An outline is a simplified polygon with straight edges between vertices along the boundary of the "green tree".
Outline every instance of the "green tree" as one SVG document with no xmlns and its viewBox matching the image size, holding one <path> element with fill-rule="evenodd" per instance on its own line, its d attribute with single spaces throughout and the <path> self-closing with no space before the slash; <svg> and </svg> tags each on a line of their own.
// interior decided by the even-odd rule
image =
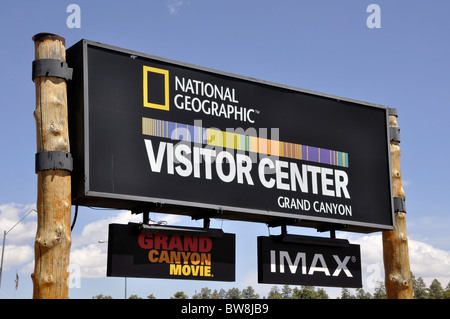
<svg viewBox="0 0 450 319">
<path fill-rule="evenodd" d="M 424 280 L 420 277 L 416 279 L 414 275 L 414 274 L 411 273 L 413 289 L 413 297 L 416 299 L 427 299 L 428 297 L 428 292 Z"/>
<path fill-rule="evenodd" d="M 314 287 L 308 286 L 303 286 L 302 284 L 301 289 L 298 289 L 296 286 L 293 290 L 292 297 L 294 299 L 316 299 L 316 293 L 314 289 Z"/>
<path fill-rule="evenodd" d="M 450 283 L 448 283 L 444 292 L 444 294 L 443 298 L 446 299 L 450 299 Z"/>
<path fill-rule="evenodd" d="M 349 289 L 347 288 L 342 288 L 341 293 L 341 297 L 338 299 L 356 299 L 356 297 L 352 294 L 351 294 Z"/>
<path fill-rule="evenodd" d="M 228 299 L 241 299 L 242 297 L 241 291 L 237 288 L 230 288 L 226 293 L 225 298 Z"/>
<path fill-rule="evenodd" d="M 242 299 L 259 299 L 259 294 L 255 293 L 255 291 L 252 286 L 248 286 L 248 287 L 242 290 Z"/>
<path fill-rule="evenodd" d="M 279 289 L 278 286 L 273 286 L 269 292 L 268 295 L 268 299 L 282 299 L 282 294 L 281 294 Z"/>
<path fill-rule="evenodd" d="M 436 279 L 434 279 L 430 285 L 429 289 L 428 290 L 429 293 L 428 294 L 430 299 L 443 299 L 444 295 L 444 290 L 442 287 L 441 283 Z"/>
<path fill-rule="evenodd" d="M 183 291 L 179 291 L 175 293 L 173 297 L 169 298 L 172 299 L 187 299 L 188 297 Z"/>
<path fill-rule="evenodd" d="M 134 294 L 132 295 L 127 299 L 142 299 L 144 298 L 137 296 L 139 295 Z"/>
<path fill-rule="evenodd" d="M 192 296 L 193 299 L 210 299 L 212 298 L 211 293 L 211 289 L 207 288 L 208 287 L 203 287 L 201 290 L 201 292 Z"/>
<path fill-rule="evenodd" d="M 156 297 L 152 294 L 151 294 L 147 296 L 147 299 L 156 299 Z"/>
<path fill-rule="evenodd" d="M 281 294 L 282 299 L 292 299 L 292 287 L 291 289 L 288 285 L 284 285 L 282 289 Z"/>
<path fill-rule="evenodd" d="M 297 288 L 299 287 L 294 287 L 292 291 L 291 298 L 292 299 L 303 299 L 302 296 L 302 289 Z"/>
<path fill-rule="evenodd" d="M 383 281 L 377 281 L 376 288 L 375 286 L 375 291 L 373 297 L 375 299 L 387 299 L 387 297 L 385 289 L 385 285 Z"/>
<path fill-rule="evenodd" d="M 319 288 L 316 293 L 316 295 L 315 299 L 329 299 L 329 297 L 325 290 L 323 288 Z"/>
<path fill-rule="evenodd" d="M 102 294 L 98 294 L 100 295 L 93 296 L 92 299 L 113 299 L 112 297 L 108 295 L 109 296 L 105 296 Z"/>
<path fill-rule="evenodd" d="M 213 299 L 225 299 L 226 293 L 226 292 L 223 288 L 218 291 L 215 289 L 212 294 L 211 297 Z"/>
<path fill-rule="evenodd" d="M 372 295 L 368 292 L 366 293 L 363 288 L 357 288 L 356 290 L 357 294 L 356 295 L 356 299 L 372 299 Z"/>
</svg>

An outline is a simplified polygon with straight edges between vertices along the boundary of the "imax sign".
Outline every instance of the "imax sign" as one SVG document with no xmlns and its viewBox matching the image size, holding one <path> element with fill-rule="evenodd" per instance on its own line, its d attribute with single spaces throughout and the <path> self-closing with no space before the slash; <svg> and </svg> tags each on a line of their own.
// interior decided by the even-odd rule
<svg viewBox="0 0 450 319">
<path fill-rule="evenodd" d="M 270 236 L 272 237 L 258 237 L 258 282 L 263 283 L 317 286 L 347 287 L 356 288 L 362 287 L 361 271 L 360 245 L 351 245 L 341 239 L 336 246 L 317 245 L 312 243 L 298 243 L 284 239 L 281 237 Z M 336 244 L 332 240 L 330 244 Z"/>
</svg>

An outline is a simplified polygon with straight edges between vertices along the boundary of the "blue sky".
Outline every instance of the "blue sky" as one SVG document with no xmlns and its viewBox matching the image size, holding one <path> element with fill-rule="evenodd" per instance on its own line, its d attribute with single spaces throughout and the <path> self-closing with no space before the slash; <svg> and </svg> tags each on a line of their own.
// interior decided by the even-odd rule
<svg viewBox="0 0 450 319">
<path fill-rule="evenodd" d="M 34 59 L 33 35 L 42 32 L 55 33 L 65 38 L 67 48 L 83 38 L 188 63 L 301 88 L 398 108 L 402 140 L 400 145 L 402 152 L 401 165 L 407 204 L 407 223 L 412 271 L 429 283 L 436 277 L 445 286 L 450 280 L 450 210 L 448 206 L 449 148 L 450 50 L 448 13 L 450 4 L 447 0 L 383 1 L 379 0 L 265 1 L 160 0 L 156 1 L 15 1 L 4 0 L 0 10 L 0 32 L 2 43 L 0 54 L 1 73 L 0 78 L 1 108 L 0 125 L 0 231 L 8 230 L 35 206 L 37 179 L 34 169 L 34 155 L 36 151 L 36 131 L 33 113 L 35 106 L 35 89 L 31 77 L 31 63 Z M 139 220 L 122 211 L 81 208 L 72 236 L 72 270 L 76 275 L 69 293 L 70 298 L 89 298 L 100 293 L 122 299 L 124 293 L 124 278 L 106 278 L 106 245 L 97 242 L 106 239 L 108 222 Z M 262 295 L 266 295 L 272 285 L 257 285 L 256 237 L 269 234 L 265 224 L 213 220 L 211 225 L 237 235 L 236 282 L 232 283 L 150 279 L 127 279 L 127 293 L 145 297 L 151 293 L 160 298 L 167 298 L 180 289 L 191 296 L 205 286 L 215 289 L 252 286 Z M 8 233 L 0 298 L 31 298 L 36 214 L 32 213 Z M 374 280 L 384 280 L 380 232 L 367 235 L 339 232 L 338 236 L 360 244 L 363 258 L 363 289 L 371 291 Z M 69 28 L 66 23 L 68 17 L 67 6 L 73 2 L 81 7 L 81 28 Z M 381 28 L 368 28 L 366 7 L 370 4 L 378 4 L 381 10 Z M 184 217 L 152 214 L 152 219 L 183 225 L 201 225 Z M 318 235 L 315 230 L 300 228 L 287 228 L 290 233 Z M 14 290 L 16 270 L 20 278 L 18 291 Z M 329 294 L 333 296 L 340 294 L 340 289 L 329 288 Z M 270 233 L 275 235 L 280 229 L 273 228 Z"/>
</svg>

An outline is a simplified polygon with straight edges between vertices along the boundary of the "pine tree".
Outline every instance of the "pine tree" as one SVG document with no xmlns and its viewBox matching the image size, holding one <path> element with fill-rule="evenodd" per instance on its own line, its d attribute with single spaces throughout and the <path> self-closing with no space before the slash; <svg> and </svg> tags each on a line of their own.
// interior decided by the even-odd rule
<svg viewBox="0 0 450 319">
<path fill-rule="evenodd" d="M 443 298 L 446 299 L 450 299 L 450 283 L 448 283 L 444 292 L 444 294 Z"/>
<path fill-rule="evenodd" d="M 211 289 L 210 289 L 207 287 L 203 287 L 200 293 L 197 293 L 192 296 L 192 299 L 210 299 L 212 298 L 211 293 Z"/>
<path fill-rule="evenodd" d="M 319 299 L 329 299 L 329 297 L 325 290 L 323 288 L 319 288 L 316 293 L 316 297 L 314 298 Z"/>
<path fill-rule="evenodd" d="M 441 283 L 436 279 L 434 279 L 430 285 L 429 290 L 428 288 L 429 293 L 429 295 L 428 293 L 430 299 L 443 299 L 444 295 L 444 290 L 442 287 Z"/>
<path fill-rule="evenodd" d="M 237 288 L 230 288 L 226 293 L 225 298 L 228 299 L 241 299 L 242 297 L 241 291 Z"/>
<path fill-rule="evenodd" d="M 420 277 L 416 279 L 414 275 L 414 274 L 411 273 L 413 288 L 413 295 L 414 299 L 428 299 L 428 294 L 427 290 L 426 285 L 423 279 Z"/>
<path fill-rule="evenodd" d="M 113 299 L 112 297 L 108 295 L 109 296 L 102 295 L 104 294 L 98 294 L 100 295 L 93 296 L 92 299 Z"/>
<path fill-rule="evenodd" d="M 226 293 L 226 292 L 223 288 L 218 291 L 217 290 L 217 289 L 214 290 L 211 296 L 212 299 L 225 299 Z"/>
<path fill-rule="evenodd" d="M 282 299 L 291 299 L 292 297 L 292 287 L 291 289 L 288 285 L 284 285 L 282 289 L 281 294 Z"/>
<path fill-rule="evenodd" d="M 368 292 L 366 293 L 363 288 L 357 288 L 356 291 L 357 292 L 356 297 L 358 299 L 372 299 L 372 295 Z"/>
<path fill-rule="evenodd" d="M 385 288 L 385 285 L 383 281 L 377 281 L 377 286 L 376 284 L 375 291 L 373 297 L 375 299 L 387 299 Z"/>
<path fill-rule="evenodd" d="M 179 291 L 175 293 L 173 297 L 169 298 L 172 299 L 188 299 L 188 297 L 183 291 Z"/>
<path fill-rule="evenodd" d="M 242 298 L 245 299 L 259 299 L 259 294 L 255 293 L 255 291 L 252 286 L 248 286 L 248 287 L 242 290 Z"/>
<path fill-rule="evenodd" d="M 351 291 L 347 288 L 342 288 L 341 293 L 341 298 L 339 299 L 356 299 L 356 297 L 349 292 Z"/>
<path fill-rule="evenodd" d="M 268 299 L 282 299 L 282 294 L 280 292 L 278 287 L 277 286 L 273 286 L 269 292 L 268 295 Z"/>
<path fill-rule="evenodd" d="M 301 286 L 301 290 L 296 287 L 293 292 L 292 297 L 294 299 L 316 299 L 316 293 L 314 289 L 314 287 L 308 286 Z"/>
</svg>

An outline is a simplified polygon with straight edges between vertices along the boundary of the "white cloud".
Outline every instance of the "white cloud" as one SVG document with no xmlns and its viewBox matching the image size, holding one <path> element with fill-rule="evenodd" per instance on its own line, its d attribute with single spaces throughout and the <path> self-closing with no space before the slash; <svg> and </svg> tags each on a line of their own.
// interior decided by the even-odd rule
<svg viewBox="0 0 450 319">
<path fill-rule="evenodd" d="M 8 232 L 5 238 L 5 248 L 3 264 L 5 271 L 18 267 L 33 260 L 34 260 L 34 250 L 33 245 L 36 232 L 37 216 L 34 211 L 30 212 L 31 210 L 35 208 L 35 204 L 24 205 L 12 203 L 0 205 L 0 237 L 3 241 L 4 231 Z"/>
<path fill-rule="evenodd" d="M 89 278 L 106 277 L 107 250 L 107 244 L 105 243 L 108 239 L 108 225 L 112 223 L 126 224 L 130 222 L 138 222 L 139 216 L 131 214 L 128 210 L 124 212 L 120 212 L 110 217 L 92 222 L 84 226 L 80 235 L 74 234 L 72 236 L 72 242 L 70 260 L 70 264 L 79 268 L 81 277 L 85 278 Z"/>
<path fill-rule="evenodd" d="M 71 265 L 77 265 L 81 271 L 80 275 L 84 278 L 91 278 L 102 277 L 106 276 L 107 249 L 105 244 L 97 244 L 91 244 L 71 251 L 70 262 Z"/>
<path fill-rule="evenodd" d="M 363 289 L 371 291 L 375 288 L 380 281 L 384 281 L 383 249 L 382 246 L 382 234 L 377 234 L 375 235 L 369 235 L 363 236 L 354 240 L 348 240 L 354 244 L 359 244 L 361 247 L 361 258 L 363 278 Z"/>
<path fill-rule="evenodd" d="M 4 258 L 4 270 L 9 270 L 13 268 L 24 264 L 30 261 L 30 260 L 34 260 L 34 250 L 32 246 L 22 245 L 5 245 Z"/>
<path fill-rule="evenodd" d="M 112 223 L 126 224 L 133 221 L 137 222 L 140 217 L 136 215 L 132 215 L 128 210 L 124 212 L 119 212 L 112 216 L 105 219 L 101 219 L 90 223 L 83 227 L 80 235 L 74 234 L 72 236 L 72 248 L 96 243 L 97 245 L 98 241 L 106 241 L 108 238 L 108 225 Z"/>
<path fill-rule="evenodd" d="M 2 236 L 5 230 L 7 233 L 7 242 L 13 244 L 22 244 L 34 239 L 36 233 L 37 215 L 35 211 L 29 212 L 35 208 L 35 204 L 22 205 L 20 204 L 10 203 L 0 205 L 0 231 Z M 24 218 L 27 214 L 29 215 L 25 218 Z M 23 217 L 24 219 L 20 221 Z"/>
<path fill-rule="evenodd" d="M 182 0 L 168 0 L 167 3 L 167 7 L 169 11 L 172 15 L 177 13 L 182 5 L 186 2 Z"/>
<path fill-rule="evenodd" d="M 433 279 L 439 280 L 444 287 L 450 282 L 450 252 L 439 249 L 420 241 L 409 239 L 408 243 L 410 262 L 410 268 L 416 278 L 422 277 L 427 285 L 431 284 Z M 349 235 L 349 242 L 361 245 L 361 255 L 363 272 L 367 278 L 363 278 L 363 284 L 369 288 L 373 288 L 377 281 L 384 281 L 385 274 L 384 269 L 383 253 L 382 234 L 374 234 L 372 235 L 366 235 L 359 238 L 354 235 Z"/>
<path fill-rule="evenodd" d="M 450 252 L 439 249 L 422 242 L 414 240 L 409 240 L 409 246 L 411 270 L 416 277 L 422 277 L 427 284 L 430 284 L 433 279 L 439 280 L 444 287 L 450 282 Z"/>
</svg>

